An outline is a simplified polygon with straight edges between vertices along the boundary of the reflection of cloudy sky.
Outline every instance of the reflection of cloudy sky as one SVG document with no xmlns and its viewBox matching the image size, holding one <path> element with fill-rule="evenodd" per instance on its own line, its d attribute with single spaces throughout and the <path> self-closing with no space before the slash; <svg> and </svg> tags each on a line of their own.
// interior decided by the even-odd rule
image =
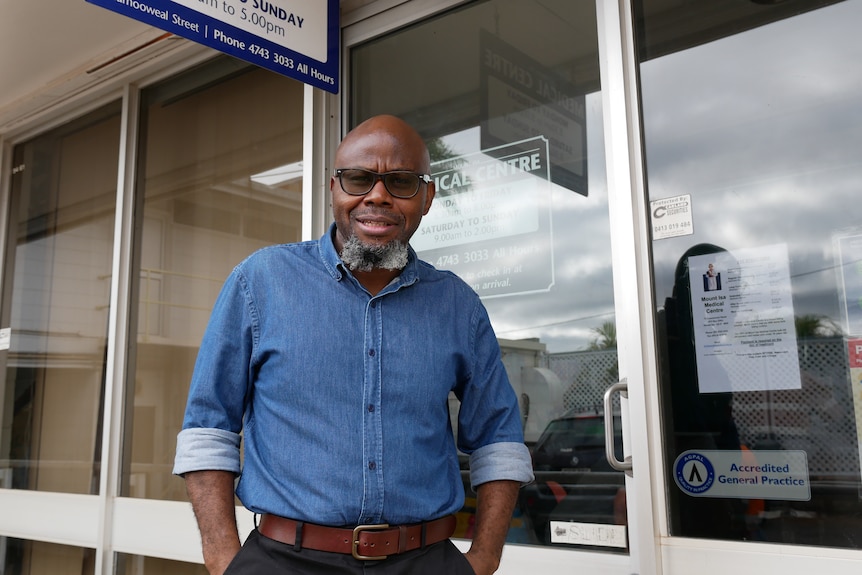
<svg viewBox="0 0 862 575">
<path fill-rule="evenodd" d="M 862 108 L 857 104 L 862 88 L 862 47 L 856 27 L 862 19 L 862 2 L 852 0 L 644 63 L 642 68 L 643 112 L 651 200 L 691 193 L 695 234 L 656 241 L 653 245 L 657 303 L 670 296 L 677 259 L 692 245 L 706 241 L 731 250 L 787 243 L 795 314 L 825 314 L 840 321 L 833 236 L 850 226 L 862 226 L 861 178 L 858 158 L 862 149 Z M 589 167 L 588 198 L 556 186 L 553 192 L 554 287 L 546 293 L 485 299 L 500 338 L 538 338 L 553 351 L 583 349 L 594 336 L 592 329 L 613 318 L 613 294 L 600 99 L 595 93 L 587 98 Z M 444 142 L 460 155 L 479 151 L 478 128 L 446 138 Z"/>
<path fill-rule="evenodd" d="M 696 243 L 709 242 L 731 250 L 786 242 L 789 248 L 795 314 L 826 314 L 839 319 L 833 236 L 852 226 L 862 226 L 860 155 L 862 148 L 862 109 L 858 104 L 862 86 L 862 45 L 857 27 L 862 18 L 862 2 L 846 2 L 645 63 L 642 67 L 643 113 L 651 200 L 691 193 L 695 234 L 653 242 L 657 299 L 660 304 L 671 293 L 673 270 L 681 253 Z"/>
<path fill-rule="evenodd" d="M 600 97 L 596 94 L 587 98 L 589 173 L 589 193 L 586 197 L 559 186 L 552 186 L 552 237 L 554 264 L 554 284 L 548 292 L 490 298 L 484 300 L 498 336 L 507 339 L 537 338 L 548 346 L 549 351 L 556 352 L 583 349 L 595 335 L 591 330 L 613 317 L 613 290 L 611 268 L 610 240 L 601 121 Z M 459 155 L 474 153 L 479 149 L 479 130 L 475 128 L 443 139 L 446 145 Z M 524 197 L 525 206 L 535 206 L 536 197 Z"/>
</svg>

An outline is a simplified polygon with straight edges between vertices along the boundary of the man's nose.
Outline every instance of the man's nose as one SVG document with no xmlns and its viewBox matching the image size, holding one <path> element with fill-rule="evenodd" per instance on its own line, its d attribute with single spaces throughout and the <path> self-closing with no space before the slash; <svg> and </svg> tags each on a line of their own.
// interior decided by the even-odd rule
<svg viewBox="0 0 862 575">
<path fill-rule="evenodd" d="M 387 204 L 391 203 L 392 198 L 385 186 L 383 178 L 377 178 L 370 191 L 364 196 L 365 203 L 383 204 Z"/>
</svg>

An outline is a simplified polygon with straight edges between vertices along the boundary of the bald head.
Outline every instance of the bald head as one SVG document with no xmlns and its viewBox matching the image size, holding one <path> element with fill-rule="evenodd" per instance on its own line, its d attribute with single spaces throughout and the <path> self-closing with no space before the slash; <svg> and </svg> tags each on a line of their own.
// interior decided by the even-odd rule
<svg viewBox="0 0 862 575">
<path fill-rule="evenodd" d="M 389 171 L 403 169 L 425 173 L 430 172 L 430 156 L 426 145 L 423 139 L 413 127 L 398 117 L 391 115 L 378 115 L 363 121 L 346 135 L 338 147 L 335 158 L 335 165 L 339 167 L 357 167 L 355 166 L 346 166 L 342 160 L 347 156 L 353 156 L 363 143 L 374 142 L 373 147 L 383 146 L 397 156 L 413 158 L 414 163 L 418 161 L 418 165 L 410 166 L 390 167 L 386 169 L 380 169 L 376 171 Z"/>
</svg>

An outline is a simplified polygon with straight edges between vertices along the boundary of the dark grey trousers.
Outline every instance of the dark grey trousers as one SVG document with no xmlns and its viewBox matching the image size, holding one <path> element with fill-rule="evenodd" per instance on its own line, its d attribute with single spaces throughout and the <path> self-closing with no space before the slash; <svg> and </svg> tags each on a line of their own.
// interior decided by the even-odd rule
<svg viewBox="0 0 862 575">
<path fill-rule="evenodd" d="M 224 575 L 275 575 L 284 574 L 333 575 L 360 575 L 364 574 L 385 575 L 475 575 L 465 556 L 448 540 L 381 560 L 371 561 L 362 561 L 345 554 L 324 552 L 308 549 L 295 550 L 293 546 L 269 539 L 256 530 L 251 533 L 243 546 L 226 571 Z"/>
</svg>

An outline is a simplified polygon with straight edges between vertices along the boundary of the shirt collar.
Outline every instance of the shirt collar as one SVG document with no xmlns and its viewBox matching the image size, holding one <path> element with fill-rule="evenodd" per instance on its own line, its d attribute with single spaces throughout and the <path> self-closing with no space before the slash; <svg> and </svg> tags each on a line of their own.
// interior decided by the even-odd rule
<svg viewBox="0 0 862 575">
<path fill-rule="evenodd" d="M 341 260 L 340 256 L 334 244 L 334 239 L 336 231 L 336 226 L 333 222 L 327 231 L 319 240 L 319 251 L 322 262 L 332 277 L 337 281 L 341 281 L 345 275 L 350 273 Z M 419 279 L 419 261 L 415 252 L 412 247 L 408 245 L 408 263 L 397 278 L 392 283 L 399 285 L 411 285 Z"/>
</svg>

